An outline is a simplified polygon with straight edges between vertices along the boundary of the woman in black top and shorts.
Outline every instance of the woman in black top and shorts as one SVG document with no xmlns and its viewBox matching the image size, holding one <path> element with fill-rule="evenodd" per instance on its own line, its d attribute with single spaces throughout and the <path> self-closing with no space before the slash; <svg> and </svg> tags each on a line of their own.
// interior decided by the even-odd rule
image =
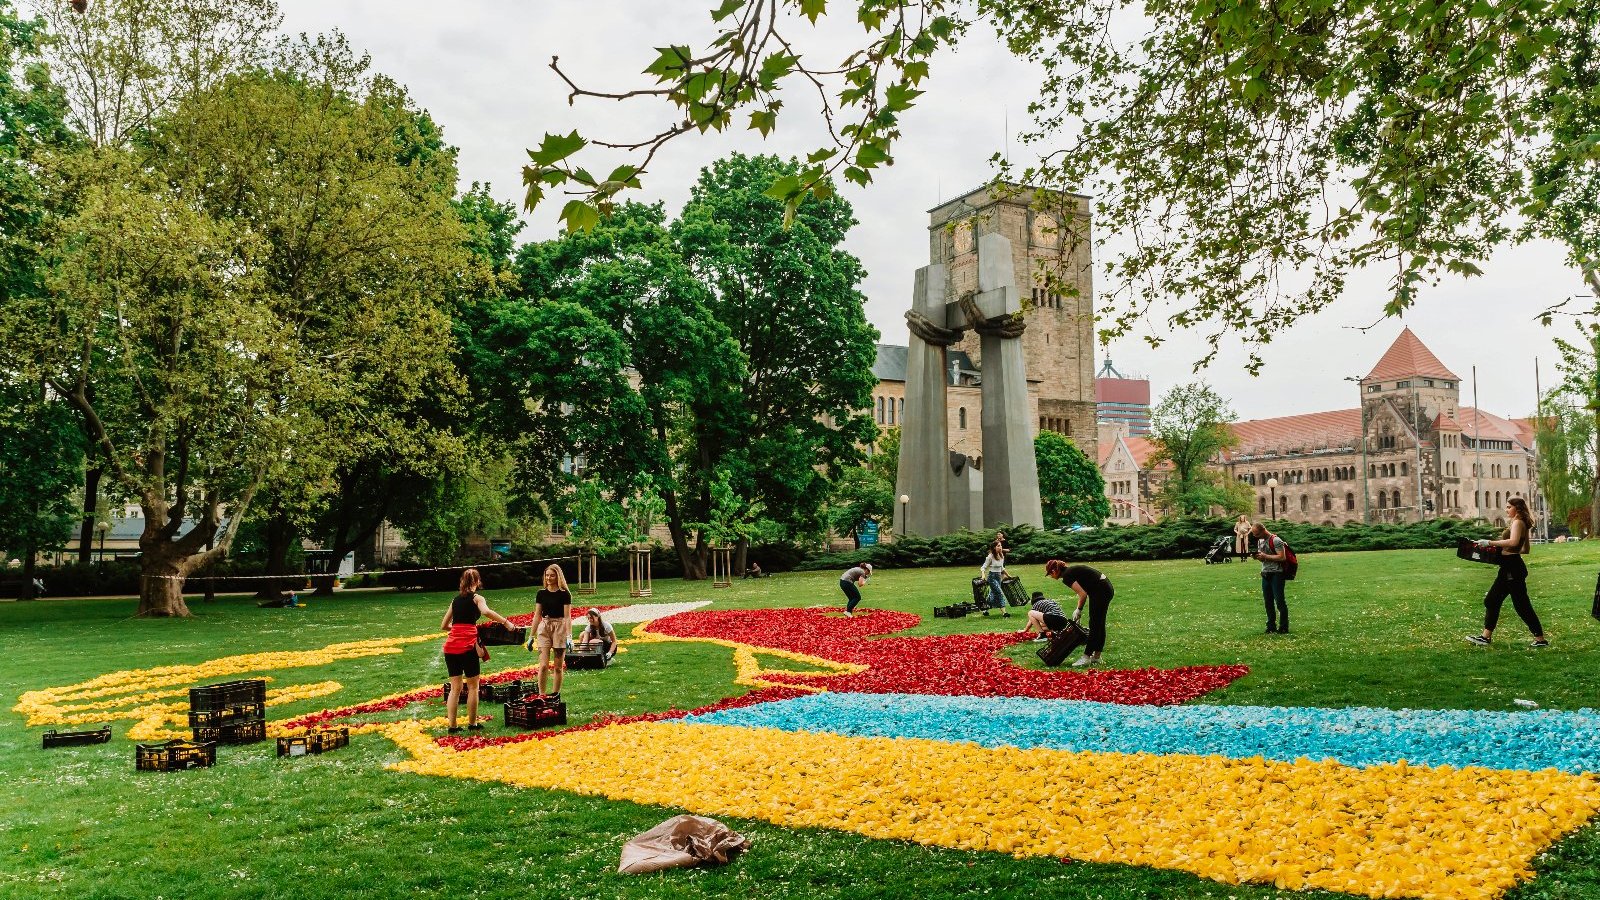
<svg viewBox="0 0 1600 900">
<path fill-rule="evenodd" d="M 1500 548 L 1502 559 L 1496 579 L 1484 599 L 1486 610 L 1482 635 L 1468 635 L 1466 641 L 1481 646 L 1489 646 L 1505 599 L 1509 596 L 1517 613 L 1530 630 L 1533 639 L 1530 645 L 1533 649 L 1543 649 L 1550 645 L 1529 597 L 1526 583 L 1528 571 L 1523 558 L 1531 549 L 1532 516 L 1524 499 L 1515 496 L 1507 501 L 1506 511 L 1510 524 L 1505 536 L 1497 541 L 1476 541 L 1479 547 L 1494 546 Z"/>
<path fill-rule="evenodd" d="M 1086 602 L 1089 608 L 1090 622 L 1083 655 L 1073 663 L 1074 668 L 1099 665 L 1106 638 L 1106 619 L 1109 606 L 1114 594 L 1112 584 L 1106 576 L 1094 568 L 1082 565 L 1069 565 L 1061 560 L 1053 559 L 1046 563 L 1045 570 L 1047 577 L 1058 578 L 1078 595 L 1078 603 L 1071 620 L 1076 621 L 1081 617 Z"/>
<path fill-rule="evenodd" d="M 571 610 L 572 599 L 564 573 L 559 565 L 551 564 L 544 572 L 543 585 L 536 595 L 535 616 L 527 648 L 539 652 L 538 675 L 538 688 L 541 695 L 545 692 L 547 673 L 554 667 L 554 690 L 550 696 L 554 699 L 559 699 L 564 673 L 564 655 L 572 636 Z"/>
<path fill-rule="evenodd" d="M 479 688 L 480 663 L 476 622 L 481 615 L 510 628 L 514 628 L 511 622 L 488 607 L 484 598 L 476 592 L 481 588 L 481 577 L 476 569 L 467 569 L 462 573 L 459 593 L 453 600 L 441 623 L 441 629 L 450 632 L 443 647 L 450 686 L 447 700 L 448 732 L 455 733 L 462 731 L 456 724 L 461 693 L 464 685 L 468 692 L 468 727 L 474 731 L 482 728 L 476 720 Z"/>
</svg>

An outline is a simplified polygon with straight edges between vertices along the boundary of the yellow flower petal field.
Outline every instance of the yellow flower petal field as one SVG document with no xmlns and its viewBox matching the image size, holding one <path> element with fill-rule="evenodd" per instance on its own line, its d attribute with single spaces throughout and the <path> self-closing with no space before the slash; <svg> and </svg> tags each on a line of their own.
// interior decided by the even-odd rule
<svg viewBox="0 0 1600 900">
<path fill-rule="evenodd" d="M 413 755 L 392 768 L 408 772 L 568 790 L 711 815 L 739 816 L 791 827 L 820 827 L 938 846 L 1181 870 L 1224 883 L 1265 883 L 1288 889 L 1320 888 L 1369 896 L 1490 900 L 1532 874 L 1531 858 L 1600 810 L 1600 781 L 1588 775 L 1395 765 L 1355 768 L 1329 762 L 1286 763 L 1205 756 L 1092 753 L 1001 748 L 907 738 L 872 738 L 666 722 L 635 723 L 458 753 L 438 748 L 416 725 L 394 724 L 379 729 Z M 570 775 L 574 761 L 584 761 L 586 777 L 575 785 Z"/>
</svg>

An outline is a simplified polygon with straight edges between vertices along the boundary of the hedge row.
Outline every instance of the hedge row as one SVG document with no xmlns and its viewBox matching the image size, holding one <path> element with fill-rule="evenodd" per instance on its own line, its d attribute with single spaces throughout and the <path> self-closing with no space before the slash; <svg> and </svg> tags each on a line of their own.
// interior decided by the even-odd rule
<svg viewBox="0 0 1600 900">
<path fill-rule="evenodd" d="M 560 562 L 570 583 L 577 581 L 576 547 L 571 545 L 555 545 L 541 549 L 538 559 L 521 562 L 498 560 L 480 569 L 486 590 L 539 586 L 548 559 L 566 557 Z M 376 578 L 377 584 L 404 589 L 439 591 L 456 590 L 460 569 L 440 571 L 421 571 L 429 567 L 414 565 L 390 566 Z M 802 562 L 805 554 L 792 544 L 756 544 L 748 549 L 747 559 L 759 562 L 763 570 L 770 573 L 792 570 Z M 625 581 L 628 577 L 628 559 L 625 550 L 600 555 L 597 564 L 598 581 Z M 675 552 L 657 545 L 652 555 L 651 570 L 652 578 L 676 578 L 682 576 L 682 566 Z"/>
<path fill-rule="evenodd" d="M 1113 527 L 1063 534 L 1040 531 L 1024 526 L 1004 528 L 1012 550 L 1007 559 L 1014 563 L 1041 563 L 1048 559 L 1106 561 L 1201 558 L 1219 537 L 1232 539 L 1232 522 L 1221 519 L 1181 519 L 1156 525 Z M 1462 537 L 1473 539 L 1494 536 L 1499 530 L 1485 524 L 1453 519 L 1441 519 L 1403 525 L 1373 525 L 1351 524 L 1339 527 L 1283 522 L 1270 522 L 1269 527 L 1299 553 L 1369 550 L 1450 548 Z M 930 539 L 914 537 L 897 538 L 894 543 L 811 558 L 796 568 L 804 570 L 844 569 L 865 562 L 888 568 L 979 565 L 995 532 L 962 532 Z"/>
<path fill-rule="evenodd" d="M 40 567 L 35 574 L 45 583 L 45 597 L 110 596 L 137 595 L 140 589 L 140 563 L 136 558 L 87 563 L 74 563 L 52 568 Z M 186 582 L 184 588 L 186 594 L 203 594 L 208 583 L 198 579 L 199 575 L 225 576 L 211 584 L 214 591 L 221 593 L 253 593 L 261 589 L 265 582 L 228 576 L 255 576 L 265 573 L 265 564 L 259 561 L 229 559 L 219 562 Z M 305 576 L 289 576 L 282 584 L 285 589 L 302 587 Z"/>
</svg>

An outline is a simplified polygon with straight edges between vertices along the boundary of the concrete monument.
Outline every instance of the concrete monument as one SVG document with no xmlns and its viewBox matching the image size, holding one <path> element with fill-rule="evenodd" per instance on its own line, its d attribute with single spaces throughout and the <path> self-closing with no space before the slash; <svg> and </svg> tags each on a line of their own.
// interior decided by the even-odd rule
<svg viewBox="0 0 1600 900">
<path fill-rule="evenodd" d="M 954 298 L 947 297 L 947 268 L 937 263 L 917 270 L 912 308 L 906 315 L 911 334 L 908 350 L 906 396 L 896 494 L 910 498 L 902 527 L 909 533 L 931 535 L 1003 524 L 1043 525 L 1021 337 L 1025 330 L 1011 242 L 998 232 L 977 236 L 978 276 L 977 291 Z M 980 337 L 982 360 L 982 472 L 975 470 L 965 456 L 949 452 L 946 394 L 946 350 L 970 329 Z"/>
</svg>

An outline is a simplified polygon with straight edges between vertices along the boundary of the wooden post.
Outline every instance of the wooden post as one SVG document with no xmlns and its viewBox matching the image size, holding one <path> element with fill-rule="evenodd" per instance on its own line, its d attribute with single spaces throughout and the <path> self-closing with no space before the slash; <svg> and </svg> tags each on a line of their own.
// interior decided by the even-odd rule
<svg viewBox="0 0 1600 900">
<path fill-rule="evenodd" d="M 593 548 L 586 549 L 580 548 L 578 555 L 578 583 L 575 593 L 582 595 L 593 595 L 597 593 L 597 553 Z"/>
<path fill-rule="evenodd" d="M 732 563 L 733 547 L 712 547 L 711 551 L 712 569 L 712 588 L 727 588 L 732 586 Z"/>
<path fill-rule="evenodd" d="M 642 547 L 634 546 L 628 549 L 629 562 L 630 598 L 648 597 L 652 595 L 651 548 L 647 546 Z"/>
</svg>

